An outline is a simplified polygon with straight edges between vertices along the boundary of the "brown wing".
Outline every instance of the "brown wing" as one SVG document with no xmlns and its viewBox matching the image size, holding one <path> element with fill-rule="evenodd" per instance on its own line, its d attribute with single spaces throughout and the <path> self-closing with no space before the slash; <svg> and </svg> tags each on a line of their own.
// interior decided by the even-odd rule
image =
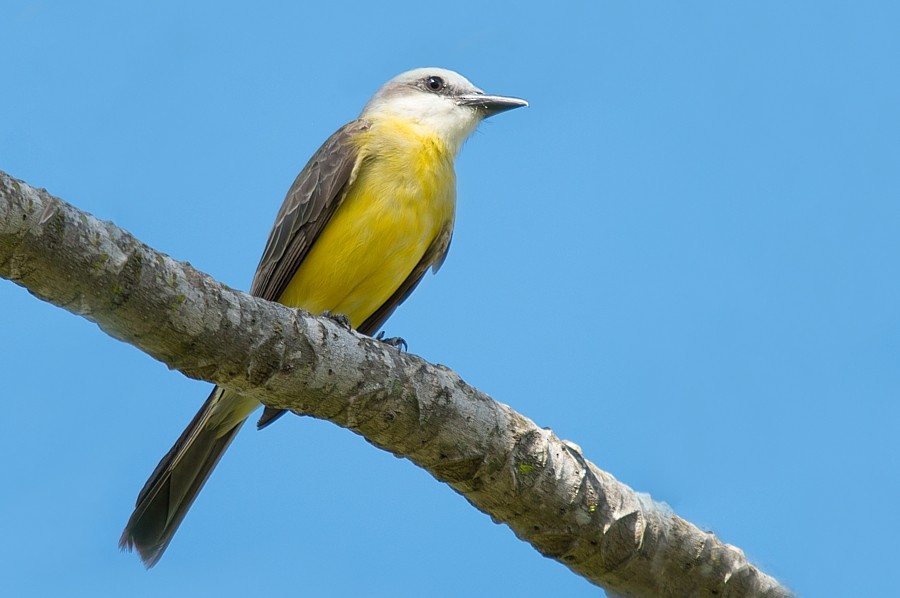
<svg viewBox="0 0 900 598">
<path fill-rule="evenodd" d="M 347 189 L 354 179 L 359 158 L 358 146 L 352 140 L 354 136 L 369 128 L 369 122 L 362 120 L 356 120 L 344 126 L 333 134 L 312 157 L 294 181 L 277 216 L 250 289 L 251 294 L 276 302 L 285 290 L 300 264 L 346 194 Z"/>
</svg>

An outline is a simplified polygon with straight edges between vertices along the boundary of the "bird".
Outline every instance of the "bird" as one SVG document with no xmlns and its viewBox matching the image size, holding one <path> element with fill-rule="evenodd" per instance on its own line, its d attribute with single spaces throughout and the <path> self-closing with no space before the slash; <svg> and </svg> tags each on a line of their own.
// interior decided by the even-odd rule
<svg viewBox="0 0 900 598">
<path fill-rule="evenodd" d="M 411 294 L 429 269 L 437 273 L 447 254 L 454 227 L 456 196 L 455 156 L 482 119 L 529 104 L 520 98 L 486 94 L 463 76 L 451 70 L 433 67 L 410 70 L 390 79 L 373 94 L 358 117 L 338 129 L 315 152 L 293 182 L 276 217 L 250 288 L 251 295 L 317 314 L 335 315 L 360 333 L 374 335 L 398 306 Z M 136 550 L 147 569 L 158 563 L 201 488 L 241 427 L 260 402 L 217 386 L 168 452 L 163 457 L 140 492 L 118 545 L 125 550 Z M 266 407 L 257 425 L 260 430 L 275 421 L 284 411 Z"/>
</svg>

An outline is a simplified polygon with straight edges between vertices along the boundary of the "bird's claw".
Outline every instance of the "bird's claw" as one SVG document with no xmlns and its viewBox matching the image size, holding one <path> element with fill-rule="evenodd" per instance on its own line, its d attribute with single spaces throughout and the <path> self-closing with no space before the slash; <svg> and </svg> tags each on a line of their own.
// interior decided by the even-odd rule
<svg viewBox="0 0 900 598">
<path fill-rule="evenodd" d="M 325 317 L 335 322 L 342 327 L 348 330 L 352 330 L 351 322 L 348 316 L 338 313 L 334 313 L 328 310 L 322 312 L 321 316 Z"/>
<path fill-rule="evenodd" d="M 401 351 L 406 352 L 408 348 L 407 342 L 401 337 L 393 337 L 385 338 L 385 334 L 383 330 L 375 336 L 375 339 L 387 345 L 397 349 Z"/>
</svg>

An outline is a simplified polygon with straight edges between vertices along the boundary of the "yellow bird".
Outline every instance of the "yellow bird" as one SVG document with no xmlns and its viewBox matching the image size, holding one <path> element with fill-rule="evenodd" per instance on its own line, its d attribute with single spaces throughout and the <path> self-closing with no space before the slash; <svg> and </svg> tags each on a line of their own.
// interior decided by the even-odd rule
<svg viewBox="0 0 900 598">
<path fill-rule="evenodd" d="M 429 268 L 436 272 L 447 254 L 453 230 L 456 194 L 454 160 L 461 146 L 483 118 L 528 104 L 522 99 L 486 94 L 456 72 L 433 67 L 405 72 L 384 84 L 367 103 L 359 118 L 340 128 L 320 147 L 294 181 L 277 216 L 251 287 L 250 294 L 317 314 L 329 312 L 346 316 L 354 329 L 372 335 L 417 286 Z M 258 402 L 217 386 L 183 433 L 154 470 L 141 492 L 120 540 L 122 549 L 136 548 L 147 568 L 157 563 L 215 465 Z M 265 427 L 284 412 L 266 407 L 257 427 Z"/>
</svg>

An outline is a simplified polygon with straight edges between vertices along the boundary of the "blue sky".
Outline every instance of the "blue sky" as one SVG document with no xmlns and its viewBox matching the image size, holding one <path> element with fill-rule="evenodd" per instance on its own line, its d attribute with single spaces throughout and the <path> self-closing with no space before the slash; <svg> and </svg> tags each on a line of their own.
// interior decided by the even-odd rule
<svg viewBox="0 0 900 598">
<path fill-rule="evenodd" d="M 899 592 L 893 575 L 900 524 L 888 513 L 899 492 L 900 410 L 900 82 L 900 6 L 891 2 L 722 2 L 446 3 L 302 3 L 48 2 L 6 0 L 1 17 L 0 168 L 134 233 L 143 241 L 238 288 L 247 289 L 275 212 L 295 175 L 326 136 L 357 113 L 379 84 L 407 68 L 434 65 L 456 69 L 488 91 L 527 98 L 532 105 L 486 122 L 459 155 L 457 228 L 448 260 L 388 322 L 387 333 L 405 337 L 414 353 L 456 369 L 466 380 L 580 446 L 596 464 L 743 550 L 764 569 L 806 596 L 889 595 Z M 116 542 L 143 481 L 208 393 L 208 385 L 190 380 L 8 282 L 0 281 L 0 372 L 5 398 L 0 437 L 4 542 L 0 543 L 0 594 L 17 596 L 356 595 L 384 596 L 597 595 L 594 587 L 538 554 L 427 474 L 328 423 L 290 417 L 261 433 L 246 429 L 220 464 L 158 567 L 147 573 L 134 555 L 118 553 Z"/>
</svg>

